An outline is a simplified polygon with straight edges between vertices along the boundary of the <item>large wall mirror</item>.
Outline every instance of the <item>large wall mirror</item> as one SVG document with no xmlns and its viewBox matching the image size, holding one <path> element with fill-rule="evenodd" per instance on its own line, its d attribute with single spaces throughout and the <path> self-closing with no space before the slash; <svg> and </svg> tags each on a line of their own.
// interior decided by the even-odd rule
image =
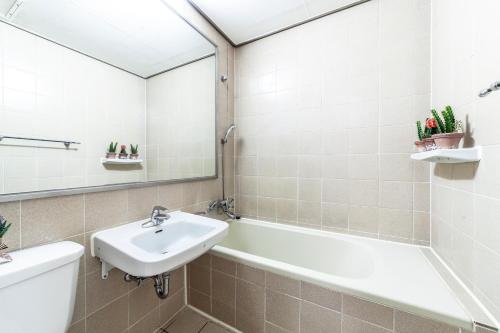
<svg viewBox="0 0 500 333">
<path fill-rule="evenodd" d="M 216 177 L 216 47 L 160 0 L 0 0 L 0 173 L 0 197 L 10 194 L 156 181 L 168 181 Z M 127 155 L 119 155 L 123 144 Z M 116 157 L 111 153 L 116 145 Z M 133 154 L 137 146 L 139 155 Z"/>
</svg>

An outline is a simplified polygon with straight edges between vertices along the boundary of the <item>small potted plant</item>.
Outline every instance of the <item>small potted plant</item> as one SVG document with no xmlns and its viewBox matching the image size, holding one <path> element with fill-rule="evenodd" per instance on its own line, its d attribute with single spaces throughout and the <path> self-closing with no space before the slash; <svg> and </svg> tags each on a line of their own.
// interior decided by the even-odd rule
<svg viewBox="0 0 500 333">
<path fill-rule="evenodd" d="M 417 121 L 416 123 L 417 129 L 418 141 L 415 141 L 415 145 L 418 152 L 422 152 L 426 150 L 424 142 L 425 135 L 424 137 L 424 131 L 422 130 L 421 121 Z"/>
<path fill-rule="evenodd" d="M 116 158 L 116 154 L 117 144 L 119 143 L 115 142 L 111 142 L 106 153 L 106 158 L 111 159 Z"/>
<path fill-rule="evenodd" d="M 7 232 L 11 226 L 3 216 L 0 216 L 0 246 L 3 244 L 2 239 L 3 237 Z"/>
<path fill-rule="evenodd" d="M 135 146 L 131 144 L 130 147 L 130 153 L 131 151 L 130 156 L 129 154 L 130 159 L 138 159 L 139 156 L 138 151 L 138 144 L 135 145 Z"/>
<path fill-rule="evenodd" d="M 122 159 L 126 159 L 128 156 L 128 154 L 126 150 L 126 145 L 121 145 L 120 153 L 119 154 L 119 158 Z"/>
<path fill-rule="evenodd" d="M 432 113 L 439 127 L 439 133 L 432 135 L 432 139 L 433 138 L 437 147 L 443 149 L 454 149 L 458 148 L 460 142 L 464 135 L 462 131 L 462 123 L 456 120 L 451 106 L 446 106 L 445 110 L 441 111 L 442 119 L 439 115 L 436 110 L 432 110 Z"/>
<path fill-rule="evenodd" d="M 436 120 L 433 118 L 427 118 L 426 120 L 426 124 L 425 129 L 423 133 L 423 140 L 425 147 L 426 150 L 431 150 L 436 149 L 436 146 L 433 137 L 432 139 L 432 135 L 438 133 L 438 126 Z"/>
</svg>

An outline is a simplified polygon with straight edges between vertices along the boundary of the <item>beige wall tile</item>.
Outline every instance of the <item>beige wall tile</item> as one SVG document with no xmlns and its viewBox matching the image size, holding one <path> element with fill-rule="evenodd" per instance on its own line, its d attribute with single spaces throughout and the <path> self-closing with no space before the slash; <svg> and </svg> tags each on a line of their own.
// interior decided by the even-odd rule
<svg viewBox="0 0 500 333">
<path fill-rule="evenodd" d="M 211 307 L 212 311 L 211 314 L 225 323 L 234 327 L 235 323 L 236 315 L 234 303 L 230 304 L 225 303 L 218 301 L 214 298 L 212 298 L 212 302 Z"/>
<path fill-rule="evenodd" d="M 412 210 L 413 188 L 413 184 L 408 182 L 393 182 L 383 181 L 381 185 L 380 191 L 381 207 L 385 208 L 389 208 L 407 210 Z"/>
<path fill-rule="evenodd" d="M 130 327 L 128 332 L 131 333 L 153 333 L 160 325 L 159 309 L 157 308 L 150 312 L 136 323 Z"/>
<path fill-rule="evenodd" d="M 379 208 L 374 207 L 349 206 L 349 231 L 359 231 L 364 232 L 377 233 L 379 228 L 379 213 L 378 215 Z"/>
<path fill-rule="evenodd" d="M 298 199 L 303 201 L 314 202 L 321 202 L 321 179 L 310 179 L 300 178 L 298 183 L 299 189 L 299 194 Z"/>
<path fill-rule="evenodd" d="M 212 268 L 221 272 L 234 276 L 236 273 L 236 263 L 233 261 L 214 255 L 212 255 Z"/>
<path fill-rule="evenodd" d="M 438 323 L 434 321 L 415 316 L 404 312 L 399 311 L 395 311 L 395 326 L 394 328 L 396 333 L 419 333 L 423 332 L 430 333 L 457 333 L 460 331 L 456 328 L 454 328 L 444 324 Z"/>
<path fill-rule="evenodd" d="M 348 229 L 349 205 L 345 204 L 326 203 L 322 203 L 322 227 L 330 227 L 342 229 Z"/>
<path fill-rule="evenodd" d="M 68 333 L 85 333 L 85 320 L 82 320 L 78 322 L 71 325 L 68 330 Z"/>
<path fill-rule="evenodd" d="M 87 303 L 86 308 L 87 314 L 91 314 L 106 304 L 128 293 L 130 285 L 122 279 L 124 273 L 116 269 L 109 272 L 108 280 L 102 280 L 100 270 L 86 275 L 86 299 Z"/>
<path fill-rule="evenodd" d="M 384 154 L 380 156 L 380 179 L 390 181 L 413 181 L 414 164 L 410 158 L 408 154 Z M 429 181 L 429 172 L 427 168 L 427 181 Z"/>
<path fill-rule="evenodd" d="M 301 284 L 301 299 L 323 306 L 336 311 L 341 311 L 342 295 L 338 292 L 317 286 L 317 285 L 302 281 Z"/>
<path fill-rule="evenodd" d="M 379 202 L 379 186 L 378 181 L 374 180 L 351 180 L 349 183 L 349 202 L 352 204 L 362 206 L 378 206 Z"/>
<path fill-rule="evenodd" d="M 213 269 L 211 273 L 212 291 L 212 299 L 224 304 L 234 306 L 235 302 L 236 284 L 236 280 L 234 276 L 224 274 L 214 270 Z"/>
<path fill-rule="evenodd" d="M 341 313 L 327 309 L 305 301 L 302 301 L 300 312 L 300 332 L 321 333 L 341 333 Z"/>
<path fill-rule="evenodd" d="M 275 274 L 270 272 L 266 272 L 266 288 L 272 290 L 276 292 L 290 295 L 296 297 L 300 297 L 301 289 L 301 284 L 299 280 L 292 279 L 287 277 Z"/>
<path fill-rule="evenodd" d="M 241 280 L 237 279 L 236 290 L 236 328 L 246 332 L 263 332 L 264 328 L 264 324 L 265 294 L 264 287 L 260 286 Z"/>
<path fill-rule="evenodd" d="M 21 204 L 21 243 L 23 247 L 36 245 L 66 238 L 75 235 L 82 234 L 84 229 L 84 200 L 83 195 L 76 195 L 74 196 L 59 197 L 44 199 L 39 199 L 24 201 Z"/>
<path fill-rule="evenodd" d="M 265 272 L 262 270 L 242 264 L 238 263 L 237 266 L 237 277 L 247 281 L 262 286 L 266 285 L 265 284 Z"/>
<path fill-rule="evenodd" d="M 356 318 L 350 316 L 344 315 L 342 319 L 342 332 L 345 333 L 388 333 L 393 331 L 391 330 L 387 330 L 381 327 L 373 325 L 365 321 L 362 321 Z"/>
<path fill-rule="evenodd" d="M 149 186 L 151 187 L 137 188 L 128 190 L 128 208 L 127 215 L 128 221 L 132 221 L 144 219 L 150 216 L 152 209 L 158 202 L 158 188 L 155 186 Z"/>
<path fill-rule="evenodd" d="M 293 332 L 298 332 L 300 328 L 300 322 L 299 318 L 300 312 L 300 300 L 286 295 L 275 292 L 267 288 L 266 293 L 266 307 L 265 305 L 266 312 L 265 316 L 266 320 L 277 325 Z"/>
<path fill-rule="evenodd" d="M 3 242 L 9 247 L 9 251 L 13 251 L 19 249 L 21 246 L 21 235 L 20 204 L 19 200 L 14 202 L 0 203 L 0 214 L 7 219 L 8 223 L 12 224 L 5 236 L 3 238 Z"/>
<path fill-rule="evenodd" d="M 411 211 L 400 210 L 396 209 L 389 209 L 381 208 L 379 211 L 379 232 L 381 235 L 397 237 L 408 239 L 412 239 L 413 229 L 413 215 Z"/>
<path fill-rule="evenodd" d="M 430 184 L 428 183 L 415 183 L 414 186 L 413 208 L 417 211 L 429 212 L 430 210 Z"/>
<path fill-rule="evenodd" d="M 275 325 L 271 323 L 267 322 L 265 322 L 265 332 L 268 333 L 287 333 L 291 331 L 286 330 Z"/>
<path fill-rule="evenodd" d="M 182 184 L 169 184 L 167 185 L 160 185 L 158 188 L 158 203 L 171 210 L 177 210 L 183 206 L 183 189 Z"/>
<path fill-rule="evenodd" d="M 122 333 L 128 326 L 128 296 L 124 296 L 119 298 L 98 311 L 92 314 L 87 319 L 86 333 L 100 333 L 104 332 L 111 333 Z"/>
<path fill-rule="evenodd" d="M 197 291 L 197 290 L 190 288 L 189 291 L 189 304 L 190 304 L 199 309 L 205 312 L 210 314 L 211 312 L 211 300 L 210 296 L 207 295 Z"/>
<path fill-rule="evenodd" d="M 128 196 L 128 190 L 118 190 L 120 191 L 101 192 L 85 194 L 85 230 L 86 232 L 108 227 L 127 222 Z"/>
<path fill-rule="evenodd" d="M 161 301 L 159 309 L 160 320 L 160 324 L 164 324 L 170 320 L 171 320 L 173 316 L 181 310 L 185 306 L 184 301 L 184 289 L 180 289 L 174 293 L 171 293 L 167 299 Z M 204 307 L 199 307 L 202 309 Z M 198 304 L 200 303 L 195 303 Z"/>
<path fill-rule="evenodd" d="M 188 265 L 189 277 L 189 287 L 197 290 L 207 295 L 211 295 L 211 281 L 210 268 L 192 263 Z"/>
<path fill-rule="evenodd" d="M 152 279 L 148 279 L 142 283 L 139 287 L 135 288 L 130 292 L 129 299 L 129 322 L 131 325 L 134 324 L 138 321 L 148 313 L 159 306 L 159 299 L 156 295 L 154 288 L 154 284 Z"/>
<path fill-rule="evenodd" d="M 305 224 L 310 226 L 314 225 L 319 227 L 321 224 L 321 203 L 317 202 L 299 201 L 298 204 L 298 222 L 301 224 Z"/>
<path fill-rule="evenodd" d="M 354 297 L 346 295 L 343 295 L 343 313 L 351 316 L 377 325 L 391 330 L 393 329 L 393 323 L 394 313 L 393 309 L 389 308 L 385 306 L 370 302 Z"/>
</svg>

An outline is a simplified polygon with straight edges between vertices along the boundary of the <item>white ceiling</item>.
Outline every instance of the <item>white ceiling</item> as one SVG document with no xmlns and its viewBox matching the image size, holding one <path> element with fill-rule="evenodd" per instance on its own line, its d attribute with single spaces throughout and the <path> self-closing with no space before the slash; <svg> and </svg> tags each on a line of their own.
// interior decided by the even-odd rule
<svg viewBox="0 0 500 333">
<path fill-rule="evenodd" d="M 244 43 L 294 25 L 359 2 L 359 0 L 189 0 L 193 5 L 207 17 L 236 45 Z"/>
<path fill-rule="evenodd" d="M 171 68 L 215 52 L 214 46 L 170 9 L 160 0 L 25 0 L 11 19 L 4 17 L 15 0 L 0 0 L 0 19 L 68 47 L 143 77 L 148 77 Z"/>
</svg>

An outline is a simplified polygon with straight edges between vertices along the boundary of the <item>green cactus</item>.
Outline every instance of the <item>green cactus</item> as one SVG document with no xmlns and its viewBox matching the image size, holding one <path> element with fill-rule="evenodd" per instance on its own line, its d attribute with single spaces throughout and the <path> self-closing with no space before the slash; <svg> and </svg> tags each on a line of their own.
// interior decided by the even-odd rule
<svg viewBox="0 0 500 333">
<path fill-rule="evenodd" d="M 438 113 L 435 109 L 432 109 L 431 112 L 438 125 L 438 129 L 440 133 L 446 133 L 446 129 L 445 125 L 442 120 Z"/>
<path fill-rule="evenodd" d="M 11 226 L 12 224 L 7 223 L 7 220 L 5 218 L 1 217 L 0 220 L 0 238 L 2 238 L 7 232 Z"/>
<path fill-rule="evenodd" d="M 138 154 L 138 144 L 135 145 L 135 146 L 131 144 L 130 143 L 130 148 L 131 154 Z"/>
<path fill-rule="evenodd" d="M 111 142 L 109 146 L 108 147 L 108 152 L 111 153 L 116 153 L 117 146 L 118 142 Z"/>
<path fill-rule="evenodd" d="M 419 140 L 420 141 L 422 141 L 424 137 L 424 135 L 421 124 L 421 121 L 417 121 L 416 124 L 417 128 L 417 132 Z"/>
<path fill-rule="evenodd" d="M 457 131 L 457 130 L 461 128 L 461 123 L 456 121 L 453 110 L 450 106 L 446 106 L 444 111 L 443 109 L 442 114 L 445 121 L 446 131 L 446 133 L 453 133 Z"/>
</svg>

